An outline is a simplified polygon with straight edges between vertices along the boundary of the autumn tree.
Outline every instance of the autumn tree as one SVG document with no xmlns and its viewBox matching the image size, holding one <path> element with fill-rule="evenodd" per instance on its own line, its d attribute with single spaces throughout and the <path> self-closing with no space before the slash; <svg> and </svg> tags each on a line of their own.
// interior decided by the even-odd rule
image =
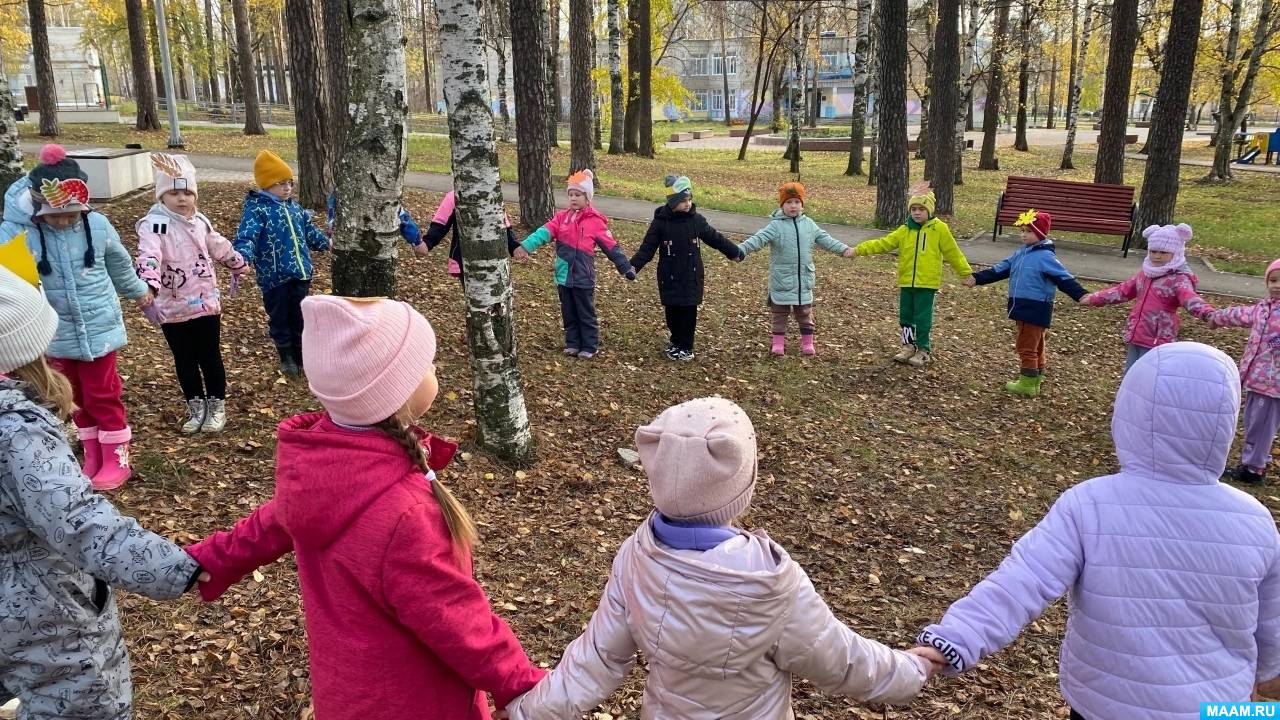
<svg viewBox="0 0 1280 720">
<path fill-rule="evenodd" d="M 156 98 L 156 90 L 151 70 L 146 27 L 141 0 L 124 0 L 130 47 L 130 63 L 134 86 L 134 95 L 137 107 L 135 125 L 136 130 L 158 130 L 161 126 L 159 119 Z"/>
<path fill-rule="evenodd" d="M 1060 165 L 1060 169 L 1066 170 L 1074 168 L 1073 157 L 1079 118 L 1082 86 L 1082 77 L 1092 31 L 1094 14 L 1094 0 L 1087 0 L 1084 8 L 1082 30 L 1080 34 L 1078 56 L 1074 52 L 1074 44 L 1071 77 L 1069 81 L 1067 110 L 1065 119 L 1067 130 L 1066 140 Z"/>
<path fill-rule="evenodd" d="M 887 229 L 900 224 L 906 212 L 908 173 L 906 114 L 907 34 L 907 0 L 881 0 L 880 6 L 879 57 L 878 76 L 879 104 L 875 225 Z"/>
<path fill-rule="evenodd" d="M 1103 106 L 1094 179 L 1094 183 L 1122 184 L 1124 176 L 1124 153 L 1133 62 L 1137 41 L 1137 0 L 1115 0 L 1112 5 L 1111 18 L 1111 29 Z"/>
<path fill-rule="evenodd" d="M 266 135 L 262 122 L 256 83 L 257 67 L 254 57 L 247 4 L 247 0 L 232 0 L 232 8 L 234 17 L 237 55 L 241 80 L 241 94 L 244 105 L 245 114 L 244 135 Z"/>
<path fill-rule="evenodd" d="M 1257 78 L 1270 42 L 1278 29 L 1274 0 L 1262 0 L 1255 23 L 1251 46 L 1242 58 L 1240 54 L 1239 42 L 1244 11 L 1242 0 L 1232 0 L 1229 34 L 1221 70 L 1221 90 L 1219 98 L 1219 119 L 1213 167 L 1205 180 L 1209 182 L 1222 182 L 1232 179 L 1230 163 L 1231 138 L 1235 130 L 1245 118 Z M 1243 71 L 1243 78 L 1237 88 L 1236 82 Z"/>
<path fill-rule="evenodd" d="M 57 89 L 54 76 L 48 34 L 44 0 L 28 0 L 28 9 L 31 33 L 31 45 L 36 77 L 39 119 L 39 135 L 47 137 L 59 135 Z"/>
<path fill-rule="evenodd" d="M 844 174 L 848 176 L 863 176 L 863 149 L 866 132 L 866 128 L 869 73 L 867 67 L 870 56 L 870 37 L 872 6 L 872 0 L 857 0 L 855 47 L 854 56 L 853 94 L 851 112 L 850 150 L 848 164 Z"/>
<path fill-rule="evenodd" d="M 625 102 L 622 78 L 621 61 L 621 25 L 620 20 L 621 4 L 620 0 L 608 0 L 607 6 L 609 79 L 610 83 L 610 118 L 611 124 L 608 154 L 613 155 L 622 154 L 624 150 L 625 120 Z"/>
</svg>

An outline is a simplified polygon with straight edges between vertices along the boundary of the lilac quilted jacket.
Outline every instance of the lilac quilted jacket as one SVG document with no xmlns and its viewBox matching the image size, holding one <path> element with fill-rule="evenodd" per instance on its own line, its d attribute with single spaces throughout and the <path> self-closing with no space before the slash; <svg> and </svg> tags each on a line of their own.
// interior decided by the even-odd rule
<svg viewBox="0 0 1280 720">
<path fill-rule="evenodd" d="M 1111 424 L 1121 472 L 1087 481 L 1065 492 L 1036 527 L 1019 540 L 1001 566 L 949 609 L 941 622 L 924 629 L 919 640 L 942 651 L 956 672 L 969 669 L 983 657 L 1002 648 L 1059 596 L 1069 591 L 1069 617 L 1060 657 L 1060 687 L 1068 703 L 1089 720 L 1195 720 L 1202 701 L 1248 701 L 1254 684 L 1280 676 L 1280 535 L 1269 512 L 1249 495 L 1219 482 L 1235 432 L 1240 395 L 1236 365 L 1222 352 L 1199 343 L 1180 342 L 1158 346 L 1138 362 L 1123 379 Z"/>
</svg>

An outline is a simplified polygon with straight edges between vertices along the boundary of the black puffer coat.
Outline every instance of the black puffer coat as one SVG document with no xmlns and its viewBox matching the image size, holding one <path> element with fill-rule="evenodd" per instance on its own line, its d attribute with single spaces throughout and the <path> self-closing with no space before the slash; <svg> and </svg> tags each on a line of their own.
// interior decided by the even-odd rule
<svg viewBox="0 0 1280 720">
<path fill-rule="evenodd" d="M 653 258 L 654 254 L 658 254 L 657 280 L 661 301 L 664 305 L 675 306 L 699 305 L 703 300 L 704 270 L 700 249 L 701 243 L 706 243 L 732 260 L 739 259 L 740 253 L 736 245 L 710 226 L 707 220 L 693 208 L 687 212 L 674 212 L 665 204 L 655 210 L 653 219 L 640 246 L 629 262 L 637 272 Z"/>
</svg>

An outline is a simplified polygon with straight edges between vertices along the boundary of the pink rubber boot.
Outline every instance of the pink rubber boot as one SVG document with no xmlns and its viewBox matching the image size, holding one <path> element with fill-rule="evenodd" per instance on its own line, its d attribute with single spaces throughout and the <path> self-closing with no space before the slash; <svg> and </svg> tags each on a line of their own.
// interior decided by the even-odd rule
<svg viewBox="0 0 1280 720">
<path fill-rule="evenodd" d="M 780 356 L 785 354 L 785 335 L 781 334 L 774 334 L 772 337 L 772 342 L 771 353 Z"/>
<path fill-rule="evenodd" d="M 816 349 L 814 343 L 814 336 L 811 334 L 801 335 L 801 347 L 803 355 L 808 356 L 812 356 L 816 354 Z"/>
<path fill-rule="evenodd" d="M 87 477 L 91 478 L 101 469 L 102 461 L 99 439 L 99 431 L 97 427 L 77 427 L 78 434 L 82 444 L 84 455 L 82 466 L 82 473 Z"/>
<path fill-rule="evenodd" d="M 93 489 L 100 491 L 113 490 L 122 486 L 131 476 L 130 449 L 131 432 L 129 428 L 118 431 L 100 431 L 98 439 L 101 446 L 101 457 L 102 467 L 92 478 Z"/>
</svg>

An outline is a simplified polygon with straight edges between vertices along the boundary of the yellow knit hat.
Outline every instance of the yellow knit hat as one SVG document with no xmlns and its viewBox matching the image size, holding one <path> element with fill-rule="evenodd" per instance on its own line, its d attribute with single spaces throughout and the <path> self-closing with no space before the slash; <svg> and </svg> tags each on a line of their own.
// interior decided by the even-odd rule
<svg viewBox="0 0 1280 720">
<path fill-rule="evenodd" d="M 935 196 L 932 190 L 924 194 L 910 196 L 908 202 L 908 208 L 915 206 L 921 206 L 927 209 L 931 218 L 934 214 L 936 203 Z"/>
<path fill-rule="evenodd" d="M 292 169 L 279 156 L 268 150 L 263 150 L 258 153 L 254 163 L 254 171 L 255 181 L 258 187 L 264 190 L 277 184 L 295 178 Z"/>
</svg>

